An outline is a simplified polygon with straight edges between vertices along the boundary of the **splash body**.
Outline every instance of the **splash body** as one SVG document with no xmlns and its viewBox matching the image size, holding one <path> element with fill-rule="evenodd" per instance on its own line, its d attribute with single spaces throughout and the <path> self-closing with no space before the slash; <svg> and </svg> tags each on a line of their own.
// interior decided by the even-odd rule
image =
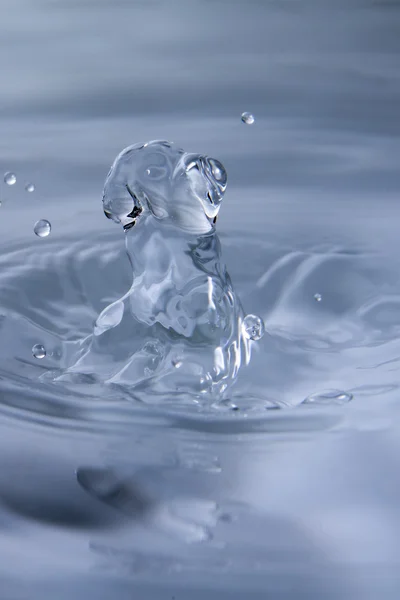
<svg viewBox="0 0 400 600">
<path fill-rule="evenodd" d="M 250 355 L 249 338 L 243 325 L 244 313 L 221 257 L 221 248 L 215 226 L 226 184 L 226 171 L 220 162 L 200 155 L 189 154 L 167 142 L 156 141 L 127 148 L 117 157 L 106 179 L 103 197 L 103 208 L 107 217 L 123 226 L 126 238 L 126 248 L 132 268 L 133 282 L 128 292 L 120 299 L 105 308 L 97 319 L 94 330 L 81 355 L 69 372 L 89 374 L 105 382 L 130 387 L 137 395 L 189 393 L 197 397 L 223 397 L 234 383 L 241 365 L 248 362 Z"/>
</svg>

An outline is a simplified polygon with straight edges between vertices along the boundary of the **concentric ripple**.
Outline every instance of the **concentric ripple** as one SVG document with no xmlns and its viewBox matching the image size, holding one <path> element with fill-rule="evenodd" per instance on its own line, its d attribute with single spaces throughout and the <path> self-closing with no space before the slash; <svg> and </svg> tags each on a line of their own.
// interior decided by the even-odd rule
<svg viewBox="0 0 400 600">
<path fill-rule="evenodd" d="M 395 274 L 390 272 L 379 257 L 350 254 L 333 249 L 322 254 L 306 248 L 294 253 L 290 249 L 273 246 L 262 240 L 233 235 L 223 240 L 232 277 L 248 311 L 263 316 L 268 332 L 260 342 L 249 366 L 243 370 L 235 391 L 217 411 L 213 418 L 231 415 L 237 420 L 249 412 L 301 404 L 310 394 L 329 389 L 341 390 L 357 399 L 358 389 L 374 385 L 379 371 L 381 386 L 393 386 L 400 353 L 396 316 L 400 309 L 400 295 L 396 295 Z M 107 386 L 88 380 L 52 383 L 53 377 L 65 371 L 92 333 L 93 325 L 104 307 L 112 305 L 129 289 L 131 270 L 121 238 L 116 230 L 86 239 L 52 238 L 45 247 L 18 245 L 9 248 L 0 256 L 1 314 L 0 383 L 2 411 L 20 412 L 22 418 L 32 418 L 68 424 L 68 419 L 85 427 L 91 418 L 106 422 L 112 412 L 125 420 L 139 398 L 120 386 Z M 184 396 L 166 395 L 162 410 L 197 415 L 213 414 L 214 405 L 188 402 Z M 343 282 L 332 305 L 326 283 L 334 276 Z M 32 348 L 36 343 L 45 347 L 47 356 L 38 361 L 32 354 Z M 319 289 L 324 289 L 324 304 L 315 303 L 312 292 L 317 280 Z M 149 345 L 146 349 L 149 360 L 157 361 L 158 347 Z M 240 258 L 241 249 L 245 244 L 247 251 L 246 269 Z M 382 280 L 393 283 L 384 296 L 381 292 Z M 254 288 L 249 287 L 248 281 L 255 281 Z"/>
</svg>

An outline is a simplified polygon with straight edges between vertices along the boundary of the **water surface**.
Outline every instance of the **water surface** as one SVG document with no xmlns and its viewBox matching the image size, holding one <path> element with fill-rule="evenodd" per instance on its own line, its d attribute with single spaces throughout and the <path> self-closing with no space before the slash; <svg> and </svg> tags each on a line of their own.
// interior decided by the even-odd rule
<svg viewBox="0 0 400 600">
<path fill-rule="evenodd" d="M 18 176 L 15 185 L 1 184 L 0 323 L 0 598 L 4 600 L 178 598 L 391 598 L 399 597 L 400 489 L 396 478 L 399 449 L 400 298 L 398 245 L 400 3 L 375 0 L 322 1 L 138 1 L 4 0 L 1 25 L 0 170 Z M 267 331 L 238 383 L 238 410 L 209 411 L 168 399 L 165 405 L 148 407 L 83 385 L 54 386 L 40 376 L 69 362 L 69 348 L 90 332 L 101 309 L 124 294 L 132 281 L 121 229 L 103 218 L 101 190 L 112 160 L 125 145 L 153 139 L 171 139 L 188 151 L 204 153 L 223 161 L 230 181 L 217 224 L 225 260 L 246 312 L 263 316 Z M 34 224 L 44 218 L 52 224 L 49 237 L 35 237 Z M 46 358 L 35 360 L 30 349 L 38 342 L 46 347 Z M 251 127 L 240 120 L 245 110 L 256 116 Z M 24 185 L 34 182 L 35 190 L 28 194 Z"/>
</svg>

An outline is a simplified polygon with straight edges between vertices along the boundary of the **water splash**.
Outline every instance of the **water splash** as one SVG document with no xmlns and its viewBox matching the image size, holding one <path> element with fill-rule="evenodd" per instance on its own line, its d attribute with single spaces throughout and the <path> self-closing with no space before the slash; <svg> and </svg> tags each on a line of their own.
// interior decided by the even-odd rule
<svg viewBox="0 0 400 600">
<path fill-rule="evenodd" d="M 133 145 L 121 152 L 114 162 L 105 183 L 103 198 L 103 207 L 106 216 L 116 222 L 122 224 L 125 230 L 134 226 L 139 218 L 142 223 L 150 219 L 192 234 L 200 235 L 211 231 L 217 216 L 222 198 L 226 188 L 227 177 L 224 167 L 220 162 L 201 155 L 187 153 L 170 142 L 156 141 L 150 143 Z"/>
<path fill-rule="evenodd" d="M 122 225 L 126 236 L 126 248 L 132 269 L 133 284 L 125 295 L 105 308 L 96 320 L 93 335 L 88 337 L 75 364 L 68 370 L 68 374 L 94 375 L 97 380 L 126 387 L 144 399 L 168 393 L 193 395 L 197 398 L 222 397 L 234 382 L 242 364 L 247 364 L 250 357 L 250 337 L 258 340 L 261 335 L 249 336 L 243 325 L 244 313 L 222 260 L 220 242 L 214 228 L 227 182 L 226 170 L 219 161 L 200 155 L 187 153 L 168 142 L 156 141 L 129 147 L 117 157 L 106 179 L 103 196 L 103 210 L 108 218 Z M 260 333 L 264 331 L 261 319 L 257 324 Z"/>
</svg>

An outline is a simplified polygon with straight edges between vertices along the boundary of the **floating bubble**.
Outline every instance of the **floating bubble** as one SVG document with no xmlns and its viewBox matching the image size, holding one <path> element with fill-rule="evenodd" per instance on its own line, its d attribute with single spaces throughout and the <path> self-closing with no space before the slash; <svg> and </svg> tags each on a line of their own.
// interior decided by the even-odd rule
<svg viewBox="0 0 400 600">
<path fill-rule="evenodd" d="M 46 350 L 44 346 L 40 344 L 35 344 L 32 348 L 32 353 L 35 358 L 39 359 L 43 359 L 46 355 Z"/>
<path fill-rule="evenodd" d="M 35 189 L 35 187 L 33 183 L 29 183 L 28 181 L 25 186 L 25 190 L 30 193 L 34 191 Z"/>
<path fill-rule="evenodd" d="M 322 295 L 318 293 L 317 292 L 314 296 L 314 300 L 317 302 L 321 302 L 322 300 Z"/>
<path fill-rule="evenodd" d="M 248 339 L 255 340 L 260 340 L 263 336 L 265 332 L 265 326 L 263 320 L 259 317 L 255 315 L 250 314 L 245 317 L 243 321 L 243 329 L 244 333 Z"/>
<path fill-rule="evenodd" d="M 34 227 L 34 233 L 39 237 L 46 237 L 50 234 L 51 230 L 51 224 L 48 220 L 42 219 L 38 221 L 37 221 Z"/>
<path fill-rule="evenodd" d="M 349 403 L 353 399 L 353 395 L 350 393 L 338 390 L 328 390 L 321 392 L 312 394 L 306 398 L 303 402 L 303 404 L 331 405 L 341 405 Z"/>
<path fill-rule="evenodd" d="M 16 183 L 17 179 L 15 174 L 11 172 L 6 172 L 4 175 L 4 182 L 8 185 L 13 185 Z"/>
<path fill-rule="evenodd" d="M 242 122 L 248 125 L 250 125 L 254 123 L 255 121 L 254 115 L 248 112 L 243 112 L 241 116 L 241 118 Z"/>
</svg>

